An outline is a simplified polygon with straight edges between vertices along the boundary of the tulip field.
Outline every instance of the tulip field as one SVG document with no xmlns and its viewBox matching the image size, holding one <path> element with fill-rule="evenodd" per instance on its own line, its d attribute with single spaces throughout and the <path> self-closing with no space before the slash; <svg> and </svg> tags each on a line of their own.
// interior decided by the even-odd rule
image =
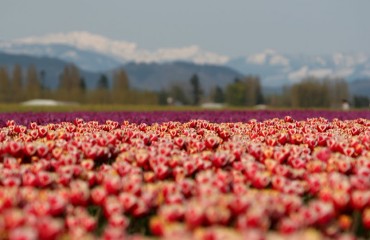
<svg viewBox="0 0 370 240">
<path fill-rule="evenodd" d="M 322 110 L 294 111 L 226 111 L 67 112 L 11 113 L 0 113 L 0 239 L 21 240 L 46 239 L 80 239 L 193 239 L 197 240 L 240 239 L 370 239 L 370 111 L 326 111 Z"/>
</svg>

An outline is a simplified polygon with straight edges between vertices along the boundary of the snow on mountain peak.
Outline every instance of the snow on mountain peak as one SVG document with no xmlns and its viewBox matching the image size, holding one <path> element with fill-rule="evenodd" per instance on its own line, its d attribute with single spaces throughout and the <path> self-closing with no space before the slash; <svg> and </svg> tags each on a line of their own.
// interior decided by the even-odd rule
<svg viewBox="0 0 370 240">
<path fill-rule="evenodd" d="M 332 56 L 333 62 L 338 66 L 352 67 L 358 64 L 362 64 L 368 61 L 368 56 L 362 53 L 352 54 L 351 55 L 340 53 L 334 53 Z"/>
<path fill-rule="evenodd" d="M 198 46 L 194 45 L 180 48 L 164 48 L 153 51 L 138 48 L 137 43 L 113 40 L 102 36 L 83 31 L 75 31 L 75 32 L 51 34 L 39 37 L 30 37 L 19 39 L 12 41 L 13 44 L 22 44 L 26 45 L 37 44 L 45 45 L 60 44 L 71 46 L 81 50 L 88 50 L 103 54 L 107 54 L 114 57 L 118 60 L 123 61 L 148 62 L 155 62 L 181 60 L 185 60 L 192 61 L 196 63 L 207 64 L 205 63 L 214 64 L 225 64 L 230 58 L 218 54 L 202 50 Z"/>
<path fill-rule="evenodd" d="M 151 52 L 144 50 L 138 51 L 138 54 L 134 60 L 138 62 L 155 62 L 166 61 L 185 60 L 189 60 L 195 63 L 202 64 L 223 64 L 228 61 L 228 57 L 219 55 L 214 53 L 201 50 L 199 47 L 200 46 L 192 45 L 188 47 L 176 48 L 165 48 L 159 49 L 153 52 Z"/>
<path fill-rule="evenodd" d="M 92 34 L 88 32 L 80 31 L 75 32 L 50 34 L 48 35 L 38 37 L 30 37 L 19 39 L 13 41 L 14 44 L 25 44 L 23 45 L 39 44 L 43 45 L 60 44 L 71 46 L 83 50 L 91 50 L 100 53 L 108 54 L 118 58 L 122 58 L 122 56 L 129 58 L 133 56 L 137 48 L 136 44 L 134 43 L 122 41 L 115 41 L 99 35 Z"/>
<path fill-rule="evenodd" d="M 253 54 L 247 57 L 246 61 L 247 63 L 251 63 L 259 65 L 262 65 L 267 63 L 271 65 L 289 66 L 289 59 L 278 53 L 276 50 L 272 49 L 265 49 L 263 52 L 255 54 Z"/>
<path fill-rule="evenodd" d="M 288 78 L 291 82 L 295 82 L 299 81 L 304 78 L 309 77 L 323 78 L 327 77 L 338 78 L 344 78 L 349 77 L 352 73 L 353 75 L 354 69 L 350 67 L 348 67 L 335 69 L 327 68 L 310 68 L 306 65 L 294 71 L 292 71 L 288 74 Z"/>
</svg>

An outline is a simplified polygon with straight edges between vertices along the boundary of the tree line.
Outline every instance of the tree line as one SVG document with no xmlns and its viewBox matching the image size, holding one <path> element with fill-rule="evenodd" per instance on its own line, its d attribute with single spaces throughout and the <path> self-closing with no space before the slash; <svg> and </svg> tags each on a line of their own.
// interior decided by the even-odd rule
<svg viewBox="0 0 370 240">
<path fill-rule="evenodd" d="M 328 78 L 320 79 L 312 77 L 308 77 L 299 82 L 284 87 L 280 93 L 264 95 L 259 76 L 249 75 L 235 79 L 223 87 L 217 85 L 212 87 L 202 86 L 201 80 L 197 74 L 193 74 L 187 82 L 174 82 L 169 86 L 157 92 L 153 91 L 145 91 L 132 88 L 127 74 L 123 68 L 115 71 L 111 77 L 111 82 L 107 75 L 101 74 L 94 88 L 87 88 L 86 81 L 80 73 L 78 67 L 72 64 L 65 66 L 59 77 L 59 84 L 54 90 L 46 87 L 45 71 L 38 71 L 35 66 L 31 64 L 26 70 L 17 64 L 10 71 L 4 67 L 0 67 L 0 103 L 17 103 L 28 100 L 41 98 L 85 104 L 130 104 L 159 105 L 192 105 L 197 106 L 205 102 L 212 102 L 229 106 L 246 107 L 253 107 L 257 105 L 267 105 L 273 107 L 316 108 L 339 108 L 343 100 L 348 100 L 355 107 L 369 107 L 369 100 L 368 96 L 350 96 L 348 84 L 343 78 Z"/>
<path fill-rule="evenodd" d="M 280 108 L 290 107 L 291 108 L 341 108 L 344 101 L 349 102 L 352 106 L 357 108 L 368 107 L 370 102 L 368 96 L 351 96 L 348 84 L 343 78 L 325 78 L 321 79 L 313 77 L 307 77 L 298 82 L 288 86 L 284 86 L 280 93 L 264 94 L 259 76 L 250 75 L 234 79 L 234 81 L 228 84 L 223 88 L 219 86 L 212 87 L 208 95 L 204 95 L 203 89 L 200 85 L 198 76 L 195 74 L 190 80 L 191 88 L 190 94 L 186 94 L 181 85 L 175 84 L 167 90 L 163 90 L 160 94 L 159 102 L 164 105 L 169 103 L 165 101 L 169 96 L 172 100 L 171 103 L 190 104 L 197 105 L 200 98 L 204 102 L 210 102 L 224 104 L 228 106 L 247 107 L 255 107 L 259 105 L 267 105 L 271 107 Z"/>
<path fill-rule="evenodd" d="M 52 99 L 67 102 L 72 102 L 86 104 L 156 104 L 158 97 L 156 92 L 148 91 L 141 91 L 131 88 L 128 77 L 124 69 L 120 69 L 114 72 L 112 78 L 112 86 L 109 85 L 109 79 L 107 75 L 101 74 L 97 82 L 96 86 L 91 89 L 87 88 L 86 80 L 81 76 L 79 68 L 72 64 L 65 66 L 59 77 L 58 85 L 55 89 L 51 89 L 46 86 L 45 71 L 38 71 L 34 65 L 30 65 L 24 72 L 21 66 L 16 64 L 11 71 L 4 67 L 0 67 L 0 103 L 18 103 L 33 99 Z"/>
</svg>

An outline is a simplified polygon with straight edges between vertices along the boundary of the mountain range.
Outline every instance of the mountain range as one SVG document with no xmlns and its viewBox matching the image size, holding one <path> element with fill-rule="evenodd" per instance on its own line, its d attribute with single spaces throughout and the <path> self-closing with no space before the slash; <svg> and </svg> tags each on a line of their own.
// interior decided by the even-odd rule
<svg viewBox="0 0 370 240">
<path fill-rule="evenodd" d="M 124 67 L 128 74 L 132 85 L 137 88 L 157 90 L 164 88 L 174 81 L 187 81 L 195 72 L 200 76 L 203 86 L 213 86 L 217 85 L 224 86 L 236 78 L 246 74 L 259 75 L 265 88 L 276 89 L 299 81 L 305 77 L 312 76 L 321 78 L 326 77 L 339 77 L 344 78 L 353 85 L 361 81 L 361 87 L 351 87 L 352 91 L 360 91 L 366 95 L 370 95 L 370 91 L 365 91 L 363 87 L 370 85 L 370 55 L 363 53 L 336 53 L 324 55 L 284 54 L 272 49 L 266 49 L 259 53 L 251 54 L 233 58 L 201 49 L 200 47 L 195 45 L 178 48 L 164 48 L 152 51 L 141 48 L 135 43 L 131 42 L 112 40 L 105 37 L 85 32 L 70 32 L 31 37 L 4 41 L 0 41 L 0 65 L 10 66 L 20 60 L 25 65 L 33 63 L 46 72 L 48 77 L 48 83 L 51 87 L 55 87 L 62 68 L 55 66 L 62 66 L 67 62 L 76 64 L 82 71 L 82 75 L 89 80 L 87 86 L 92 87 L 102 73 L 109 75 L 118 68 Z"/>
</svg>

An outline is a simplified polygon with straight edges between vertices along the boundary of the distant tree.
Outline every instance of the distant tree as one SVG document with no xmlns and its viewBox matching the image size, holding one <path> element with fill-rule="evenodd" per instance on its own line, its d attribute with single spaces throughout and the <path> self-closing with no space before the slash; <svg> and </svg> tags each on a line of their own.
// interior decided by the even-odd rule
<svg viewBox="0 0 370 240">
<path fill-rule="evenodd" d="M 131 90 L 129 93 L 130 98 L 128 103 L 131 104 L 150 105 L 154 105 L 158 104 L 158 95 L 154 92 L 149 91 L 145 91 Z"/>
<path fill-rule="evenodd" d="M 10 81 L 7 68 L 3 67 L 0 67 L 0 102 L 7 103 L 9 102 L 10 94 L 11 92 L 9 91 Z"/>
<path fill-rule="evenodd" d="M 159 91 L 158 94 L 158 104 L 161 105 L 168 105 L 168 101 L 169 93 L 165 90 L 163 89 Z"/>
<path fill-rule="evenodd" d="M 106 89 L 106 91 L 109 87 L 108 78 L 105 74 L 101 74 L 101 75 L 98 81 L 97 85 L 97 89 Z"/>
<path fill-rule="evenodd" d="M 284 85 L 282 89 L 281 105 L 279 106 L 287 106 L 292 107 L 291 91 L 289 86 L 288 85 Z"/>
<path fill-rule="evenodd" d="M 228 84 L 226 88 L 225 99 L 227 104 L 233 106 L 245 106 L 246 102 L 246 95 L 247 91 L 246 88 L 246 84 L 239 79 L 235 79 L 233 83 Z"/>
<path fill-rule="evenodd" d="M 94 100 L 95 98 L 95 103 L 102 104 L 106 104 L 110 103 L 109 85 L 109 81 L 107 76 L 105 74 L 101 74 L 97 83 L 97 85 L 95 91 L 95 95 Z"/>
<path fill-rule="evenodd" d="M 41 96 L 41 83 L 39 77 L 38 72 L 35 66 L 34 65 L 30 65 L 27 70 L 26 78 L 26 82 L 25 86 L 27 91 L 26 92 L 26 98 L 29 99 L 33 99 L 40 98 Z"/>
<path fill-rule="evenodd" d="M 133 93 L 130 93 L 129 79 L 124 69 L 120 69 L 113 74 L 113 83 L 112 94 L 113 102 L 117 104 L 119 104 L 128 103 L 129 101 L 130 95 Z"/>
<path fill-rule="evenodd" d="M 46 74 L 45 70 L 41 70 L 40 73 L 40 81 L 41 93 L 41 97 L 44 98 L 46 94 L 47 88 L 45 80 L 46 82 Z"/>
<path fill-rule="evenodd" d="M 271 94 L 268 96 L 267 96 L 265 100 L 267 104 L 273 107 L 291 107 L 291 91 L 289 86 L 285 85 L 284 85 L 281 90 L 281 93 L 277 93 Z"/>
<path fill-rule="evenodd" d="M 249 75 L 251 76 L 246 76 L 243 80 L 246 85 L 246 87 L 245 87 L 247 92 L 246 95 L 246 103 L 245 101 L 246 106 L 254 106 L 258 104 L 263 104 L 264 102 L 264 98 L 262 92 L 260 81 L 260 78 L 257 76 L 253 76 Z"/>
<path fill-rule="evenodd" d="M 328 85 L 318 79 L 312 77 L 304 78 L 301 82 L 292 85 L 291 90 L 291 98 L 292 106 L 295 107 L 307 108 L 316 107 L 329 107 L 330 104 L 329 89 Z"/>
<path fill-rule="evenodd" d="M 129 90 L 130 86 L 129 81 L 129 79 L 125 70 L 121 68 L 122 69 L 120 69 L 114 73 L 113 78 L 113 88 L 118 90 L 120 91 L 124 91 Z"/>
<path fill-rule="evenodd" d="M 87 89 L 86 82 L 83 76 L 82 78 L 81 76 L 79 84 L 79 89 L 83 92 L 85 92 Z"/>
<path fill-rule="evenodd" d="M 57 93 L 57 98 L 64 101 L 81 101 L 83 97 L 83 92 L 81 88 L 81 79 L 80 72 L 78 68 L 78 67 L 73 64 L 69 64 L 64 67 L 63 71 L 60 76 L 59 81 L 59 85 Z"/>
<path fill-rule="evenodd" d="M 15 102 L 20 102 L 24 100 L 24 95 L 23 78 L 22 69 L 21 65 L 17 64 L 16 64 L 13 69 L 12 78 L 12 93 L 13 91 L 12 100 Z"/>
<path fill-rule="evenodd" d="M 211 98 L 213 102 L 218 103 L 224 103 L 225 101 L 225 95 L 223 89 L 219 86 L 217 85 L 213 90 L 211 94 Z"/>
<path fill-rule="evenodd" d="M 183 86 L 178 83 L 176 83 L 172 85 L 169 91 L 169 95 L 171 96 L 174 101 L 182 104 L 187 105 L 189 104 L 189 101 L 187 97 L 183 88 Z"/>
<path fill-rule="evenodd" d="M 80 77 L 79 83 L 78 85 L 78 89 L 77 91 L 79 92 L 79 96 L 78 101 L 82 103 L 86 103 L 86 102 L 88 99 L 88 93 L 85 79 L 84 77 Z"/>
<path fill-rule="evenodd" d="M 263 98 L 260 82 L 259 76 L 250 76 L 252 75 L 244 77 L 243 79 L 237 79 L 226 87 L 225 99 L 227 104 L 234 106 L 249 106 L 249 107 L 264 103 L 264 96 Z"/>
<path fill-rule="evenodd" d="M 200 83 L 199 78 L 197 74 L 195 74 L 191 77 L 190 81 L 192 88 L 192 104 L 195 105 L 199 105 L 201 97 L 203 93 L 203 91 L 200 85 Z"/>
<path fill-rule="evenodd" d="M 328 90 L 328 97 L 329 105 L 330 107 L 339 108 L 343 99 L 347 100 L 348 101 L 350 97 L 348 84 L 347 83 L 344 78 L 327 78 L 322 80 L 324 85 Z"/>
<path fill-rule="evenodd" d="M 355 95 L 353 98 L 353 104 L 355 108 L 369 108 L 370 106 L 370 101 L 369 97 L 365 96 L 363 96 Z"/>
</svg>

